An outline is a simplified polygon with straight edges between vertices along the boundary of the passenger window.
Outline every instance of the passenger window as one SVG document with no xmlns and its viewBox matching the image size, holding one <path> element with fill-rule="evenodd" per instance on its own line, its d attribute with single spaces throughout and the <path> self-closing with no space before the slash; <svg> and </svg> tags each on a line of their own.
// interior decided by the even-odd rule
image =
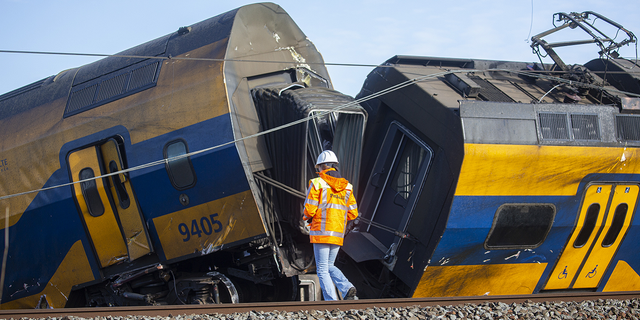
<svg viewBox="0 0 640 320">
<path fill-rule="evenodd" d="M 111 176 L 112 180 L 119 202 L 120 207 L 123 209 L 127 209 L 130 205 L 130 201 L 129 196 L 126 189 L 124 185 L 124 181 L 121 180 L 120 174 Z M 109 169 L 110 173 L 119 171 L 117 164 L 113 159 L 109 164 Z"/>
<path fill-rule="evenodd" d="M 187 189 L 194 186 L 196 182 L 196 178 L 190 158 L 189 156 L 167 161 L 166 165 L 166 169 L 172 183 L 172 184 L 176 189 L 181 190 Z M 187 154 L 188 152 L 186 143 L 182 140 L 175 140 L 167 144 L 164 149 L 164 158 L 167 159 Z"/>
<path fill-rule="evenodd" d="M 556 211 L 555 205 L 549 204 L 503 204 L 497 211 L 495 215 L 493 224 L 485 243 L 485 248 L 490 249 L 516 249 L 535 248 L 542 244 L 552 226 Z"/>
<path fill-rule="evenodd" d="M 98 217 L 104 214 L 105 210 L 104 206 L 100 197 L 96 182 L 95 180 L 91 180 L 80 183 L 83 196 L 88 208 L 90 215 L 94 217 Z M 79 173 L 79 179 L 82 180 L 90 179 L 95 177 L 93 169 L 88 167 L 83 169 Z"/>
<path fill-rule="evenodd" d="M 391 188 L 396 191 L 397 194 L 407 201 L 415 185 L 415 181 L 424 159 L 425 159 L 427 151 L 411 140 L 407 139 L 406 147 L 405 147 L 399 160 L 398 166 L 391 184 Z"/>
<path fill-rule="evenodd" d="M 628 206 L 626 203 L 622 203 L 616 208 L 613 219 L 612 224 L 605 236 L 602 243 L 602 247 L 608 247 L 612 245 L 616 240 L 618 236 L 624 225 L 625 220 L 628 210 Z"/>
<path fill-rule="evenodd" d="M 598 203 L 594 203 L 589 206 L 585 219 L 584 223 L 579 233 L 574 242 L 574 248 L 580 248 L 584 246 L 587 242 L 591 235 L 595 227 L 600 209 L 600 205 Z"/>
</svg>

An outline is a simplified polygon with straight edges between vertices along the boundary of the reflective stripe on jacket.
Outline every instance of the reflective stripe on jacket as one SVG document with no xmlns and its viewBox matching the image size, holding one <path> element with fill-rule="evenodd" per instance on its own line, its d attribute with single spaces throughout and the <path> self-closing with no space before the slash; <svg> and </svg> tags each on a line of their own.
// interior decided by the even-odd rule
<svg viewBox="0 0 640 320">
<path fill-rule="evenodd" d="M 320 177 L 310 180 L 304 211 L 304 219 L 307 220 L 313 218 L 310 228 L 310 239 L 311 243 L 324 243 L 342 245 L 347 221 L 357 218 L 358 214 L 356 201 L 352 186 L 346 179 L 333 177 L 326 174 L 327 171 L 336 170 L 332 168 L 321 172 Z"/>
</svg>

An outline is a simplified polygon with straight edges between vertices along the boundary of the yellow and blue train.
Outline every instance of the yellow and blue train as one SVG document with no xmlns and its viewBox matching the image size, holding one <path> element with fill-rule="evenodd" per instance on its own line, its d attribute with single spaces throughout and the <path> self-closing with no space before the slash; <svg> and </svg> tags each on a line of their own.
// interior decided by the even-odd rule
<svg viewBox="0 0 640 320">
<path fill-rule="evenodd" d="M 340 170 L 355 186 L 361 217 L 349 230 L 338 263 L 364 298 L 536 293 L 554 290 L 624 291 L 640 289 L 636 210 L 639 187 L 640 108 L 637 63 L 620 58 L 600 59 L 578 66 L 463 59 L 396 56 L 371 72 L 356 99 L 334 91 L 320 53 L 280 6 L 266 2 L 238 8 L 91 64 L 68 70 L 0 96 L 0 225 L 8 239 L 4 258 L 1 309 L 27 308 L 208 303 L 319 299 L 312 249 L 300 214 L 308 180 L 314 176 L 314 159 L 323 149 L 334 149 L 340 160 Z"/>
<path fill-rule="evenodd" d="M 0 96 L 0 136 L 2 224 L 9 236 L 4 285 L 2 289 L 2 308 L 127 305 L 131 304 L 200 303 L 290 299 L 298 294 L 298 276 L 313 270 L 312 252 L 298 215 L 303 205 L 299 197 L 312 173 L 305 164 L 322 151 L 323 143 L 339 150 L 358 151 L 367 114 L 356 104 L 331 113 L 324 112 L 354 100 L 331 89 L 331 82 L 320 54 L 282 8 L 271 3 L 248 5 L 201 22 L 94 63 L 66 71 Z M 312 115 L 316 117 L 265 136 L 256 134 Z M 357 175 L 356 155 L 343 157 L 345 165 L 352 163 L 350 176 Z"/>
<path fill-rule="evenodd" d="M 371 72 L 357 98 L 367 97 L 391 88 L 399 89 L 361 103 L 369 115 L 364 144 L 359 195 L 361 213 L 365 221 L 346 237 L 344 250 L 358 263 L 367 264 L 382 281 L 378 282 L 362 277 L 358 287 L 373 286 L 380 295 L 424 297 L 528 294 L 559 291 L 636 291 L 640 289 L 640 261 L 637 247 L 640 222 L 637 215 L 640 178 L 640 68 L 638 62 L 617 57 L 616 48 L 637 41 L 634 34 L 614 22 L 593 12 L 557 14 L 560 26 L 532 38 L 534 50 L 542 46 L 554 60 L 554 64 L 466 59 L 396 56 Z M 552 48 L 567 44 L 547 43 L 543 37 L 567 27 L 593 30 L 594 18 L 612 25 L 627 38 L 616 42 L 595 32 L 591 41 L 578 41 L 572 44 L 597 43 L 602 50 L 601 57 L 583 65 L 566 66 Z"/>
</svg>

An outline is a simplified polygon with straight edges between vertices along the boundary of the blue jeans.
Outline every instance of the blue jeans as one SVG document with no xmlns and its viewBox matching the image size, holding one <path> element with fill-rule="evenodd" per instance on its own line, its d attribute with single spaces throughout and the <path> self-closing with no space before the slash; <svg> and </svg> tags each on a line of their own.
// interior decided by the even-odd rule
<svg viewBox="0 0 640 320">
<path fill-rule="evenodd" d="M 334 300 L 338 299 L 335 289 L 336 286 L 340 291 L 343 297 L 345 297 L 349 289 L 353 286 L 338 268 L 334 266 L 334 263 L 339 250 L 340 246 L 332 244 L 315 243 L 313 244 L 316 263 L 316 270 L 320 283 L 323 295 L 325 301 Z"/>
</svg>

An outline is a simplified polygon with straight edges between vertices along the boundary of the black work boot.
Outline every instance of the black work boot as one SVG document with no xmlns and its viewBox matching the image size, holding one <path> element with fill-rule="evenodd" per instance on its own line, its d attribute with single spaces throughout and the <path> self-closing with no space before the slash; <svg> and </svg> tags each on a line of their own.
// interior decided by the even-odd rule
<svg viewBox="0 0 640 320">
<path fill-rule="evenodd" d="M 356 295 L 357 293 L 356 289 L 355 287 L 351 287 L 348 291 L 344 299 L 345 300 L 356 300 L 358 299 Z"/>
</svg>

